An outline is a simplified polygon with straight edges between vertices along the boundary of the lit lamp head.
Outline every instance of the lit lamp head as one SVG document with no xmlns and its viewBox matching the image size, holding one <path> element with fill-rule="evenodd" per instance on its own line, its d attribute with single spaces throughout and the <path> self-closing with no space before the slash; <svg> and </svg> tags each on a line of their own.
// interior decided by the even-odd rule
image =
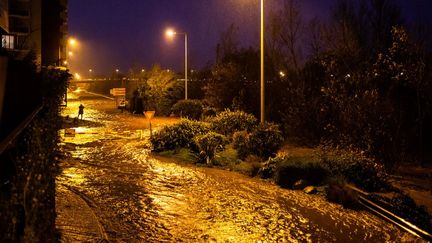
<svg viewBox="0 0 432 243">
<path fill-rule="evenodd" d="M 167 29 L 165 33 L 165 35 L 169 38 L 173 38 L 176 34 L 176 33 L 173 29 L 169 28 L 171 29 Z"/>
<path fill-rule="evenodd" d="M 69 38 L 68 43 L 68 44 L 72 46 L 76 45 L 77 42 L 76 39 L 72 38 Z"/>
</svg>

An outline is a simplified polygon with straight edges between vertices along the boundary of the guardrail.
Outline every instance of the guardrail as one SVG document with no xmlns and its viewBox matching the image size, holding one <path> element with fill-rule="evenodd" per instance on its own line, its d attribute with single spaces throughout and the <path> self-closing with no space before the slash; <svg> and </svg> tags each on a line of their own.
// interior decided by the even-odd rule
<svg viewBox="0 0 432 243">
<path fill-rule="evenodd" d="M 359 195 L 359 203 L 364 207 L 369 210 L 373 213 L 404 230 L 416 236 L 424 239 L 432 243 L 432 235 L 424 230 L 413 224 L 409 222 L 409 221 L 398 216 L 394 213 L 386 209 L 381 205 L 367 198 L 371 195 L 353 186 L 349 185 L 348 186 L 350 189 L 356 191 Z"/>
</svg>

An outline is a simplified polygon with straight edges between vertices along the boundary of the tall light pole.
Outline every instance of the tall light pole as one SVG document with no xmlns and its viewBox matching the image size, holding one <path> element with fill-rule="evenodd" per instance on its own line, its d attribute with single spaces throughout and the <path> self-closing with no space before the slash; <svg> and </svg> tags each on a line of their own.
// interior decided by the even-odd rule
<svg viewBox="0 0 432 243">
<path fill-rule="evenodd" d="M 264 124 L 265 118 L 265 93 L 264 72 L 264 0 L 261 0 L 261 32 L 260 36 L 261 62 L 260 83 L 260 122 Z"/>
<path fill-rule="evenodd" d="M 171 38 L 175 36 L 176 35 L 184 35 L 185 37 L 185 64 L 184 62 L 185 69 L 184 74 L 185 72 L 185 100 L 189 99 L 188 98 L 188 90 L 187 86 L 188 78 L 188 37 L 186 32 L 177 33 L 172 29 L 168 29 L 166 32 L 166 36 L 170 37 Z"/>
</svg>

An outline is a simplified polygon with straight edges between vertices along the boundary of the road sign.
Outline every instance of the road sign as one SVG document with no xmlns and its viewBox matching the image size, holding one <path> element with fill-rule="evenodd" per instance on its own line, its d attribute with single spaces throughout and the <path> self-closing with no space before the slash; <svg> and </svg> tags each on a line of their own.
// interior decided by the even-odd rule
<svg viewBox="0 0 432 243">
<path fill-rule="evenodd" d="M 152 119 L 154 117 L 155 111 L 145 111 L 144 114 L 147 119 Z"/>
<path fill-rule="evenodd" d="M 68 137 L 75 137 L 75 129 L 71 128 L 66 128 L 65 131 L 65 135 L 63 136 Z"/>
<path fill-rule="evenodd" d="M 116 101 L 117 107 L 126 107 L 126 100 L 125 96 L 119 96 L 121 97 L 116 97 Z"/>
<path fill-rule="evenodd" d="M 125 96 L 126 94 L 126 88 L 113 88 L 112 91 L 112 95 L 115 96 Z"/>
<path fill-rule="evenodd" d="M 145 111 L 144 113 L 145 117 L 149 120 L 150 132 L 150 138 L 152 138 L 152 130 L 151 119 L 154 117 L 155 111 Z"/>
</svg>

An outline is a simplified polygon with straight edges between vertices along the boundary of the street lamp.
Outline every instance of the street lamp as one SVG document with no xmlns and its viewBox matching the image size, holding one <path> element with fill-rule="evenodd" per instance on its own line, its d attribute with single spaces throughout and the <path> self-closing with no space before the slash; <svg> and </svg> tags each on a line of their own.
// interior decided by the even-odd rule
<svg viewBox="0 0 432 243">
<path fill-rule="evenodd" d="M 262 123 L 264 123 L 265 119 L 265 95 L 264 70 L 264 0 L 261 0 L 261 25 L 260 23 L 261 28 L 260 33 L 261 31 L 260 38 L 260 46 L 261 52 L 260 50 L 261 60 L 261 65 L 260 84 L 260 88 L 261 86 L 260 93 L 260 121 Z"/>
<path fill-rule="evenodd" d="M 68 43 L 70 46 L 75 46 L 77 42 L 76 39 L 72 38 L 69 38 Z"/>
<path fill-rule="evenodd" d="M 70 50 L 72 49 L 76 49 L 79 43 L 78 42 L 75 38 L 69 37 L 71 38 L 68 38 L 65 44 L 65 53 L 66 55 L 64 57 L 59 53 L 59 57 L 61 62 L 64 66 L 67 66 L 69 63 L 69 58 L 73 56 L 74 55 L 73 51 Z M 64 58 L 64 60 L 62 61 L 63 57 Z"/>
<path fill-rule="evenodd" d="M 188 98 L 188 91 L 187 87 L 188 77 L 188 40 L 187 33 L 185 32 L 178 33 L 172 29 L 167 29 L 165 33 L 168 38 L 172 38 L 176 35 L 184 35 L 185 37 L 185 72 L 184 70 L 185 76 L 185 100 L 189 99 Z"/>
</svg>

